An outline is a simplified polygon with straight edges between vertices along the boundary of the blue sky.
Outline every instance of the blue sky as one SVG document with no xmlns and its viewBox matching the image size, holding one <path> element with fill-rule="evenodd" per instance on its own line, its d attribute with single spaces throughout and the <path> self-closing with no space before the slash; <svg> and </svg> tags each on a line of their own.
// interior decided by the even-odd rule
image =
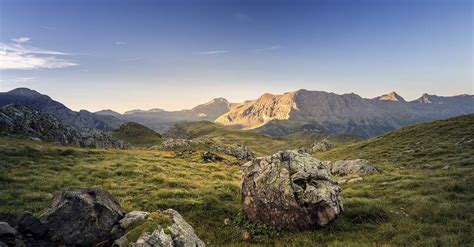
<svg viewBox="0 0 474 247">
<path fill-rule="evenodd" d="M 74 109 L 100 110 L 106 108 L 122 111 L 136 108 L 147 109 L 155 107 L 174 110 L 192 107 L 216 97 L 223 97 L 235 102 L 256 98 L 265 92 L 278 93 L 300 89 L 321 90 L 339 93 L 356 93 L 364 97 L 373 97 L 391 91 L 396 91 L 407 99 L 413 99 L 425 92 L 441 95 L 452 95 L 473 92 L 473 1 L 467 0 L 375 0 L 281 1 L 259 0 L 254 1 L 140 0 L 119 1 L 39 0 L 0 0 L 0 92 L 23 86 L 45 93 Z"/>
</svg>

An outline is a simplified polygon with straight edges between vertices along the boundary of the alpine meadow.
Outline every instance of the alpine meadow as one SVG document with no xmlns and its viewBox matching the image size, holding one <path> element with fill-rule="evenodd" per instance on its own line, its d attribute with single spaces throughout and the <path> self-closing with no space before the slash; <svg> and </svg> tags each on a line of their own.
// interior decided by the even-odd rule
<svg viewBox="0 0 474 247">
<path fill-rule="evenodd" d="M 343 0 L 282 1 L 152 0 L 0 0 L 0 207 L 0 246 L 59 246 L 179 247 L 236 246 L 474 246 L 474 145 L 473 2 L 469 0 L 395 0 L 391 1 Z"/>
</svg>

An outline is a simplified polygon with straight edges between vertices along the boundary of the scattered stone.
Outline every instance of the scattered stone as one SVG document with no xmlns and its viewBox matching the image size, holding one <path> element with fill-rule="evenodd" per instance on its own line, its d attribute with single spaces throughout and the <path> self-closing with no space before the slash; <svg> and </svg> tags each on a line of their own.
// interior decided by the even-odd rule
<svg viewBox="0 0 474 247">
<path fill-rule="evenodd" d="M 446 170 L 451 168 L 449 164 L 445 164 L 442 168 L 442 170 Z"/>
<path fill-rule="evenodd" d="M 188 148 L 201 146 L 211 150 L 229 155 L 241 160 L 251 160 L 255 158 L 255 154 L 246 147 L 240 144 L 235 144 L 237 145 L 230 146 L 219 144 L 207 139 L 201 140 L 176 139 L 171 138 L 167 138 L 160 144 L 160 149 L 168 150 L 181 149 L 188 149 Z M 156 146 L 151 148 L 156 149 Z"/>
<path fill-rule="evenodd" d="M 358 178 L 354 178 L 347 180 L 347 182 L 348 184 L 360 181 L 364 180 L 363 179 L 362 177 L 356 177 Z"/>
<path fill-rule="evenodd" d="M 129 229 L 135 226 L 139 221 L 147 219 L 149 217 L 149 213 L 148 212 L 140 211 L 133 211 L 126 214 L 125 215 L 119 222 L 120 227 L 124 229 Z"/>
<path fill-rule="evenodd" d="M 110 240 L 111 238 L 111 231 L 115 223 L 123 218 L 123 212 L 117 200 L 109 193 L 100 189 L 94 188 L 90 189 L 86 189 L 68 190 L 56 195 L 53 199 L 51 204 L 40 217 L 42 223 L 49 226 L 50 230 L 64 242 L 69 245 L 91 245 Z"/>
<path fill-rule="evenodd" d="M 364 159 L 357 159 L 353 160 L 341 160 L 333 162 L 326 162 L 327 166 L 333 175 L 339 176 L 356 175 L 370 175 L 376 173 L 382 172 L 382 169 L 375 165 Z"/>
<path fill-rule="evenodd" d="M 324 163 L 305 153 L 299 153 L 293 150 L 281 151 L 271 156 L 257 158 L 243 166 L 244 175 L 242 182 L 242 200 L 244 209 L 249 219 L 273 226 L 296 231 L 315 229 L 326 225 L 344 210 L 340 193 L 341 189 L 332 178 L 330 173 Z"/>
<path fill-rule="evenodd" d="M 204 160 L 206 162 L 219 162 L 223 160 L 224 159 L 220 156 L 215 154 L 208 151 L 207 151 L 202 154 L 203 161 Z"/>
<path fill-rule="evenodd" d="M 250 232 L 244 229 L 243 229 L 241 230 L 240 231 L 240 238 L 244 241 L 249 241 L 251 239 L 251 235 Z"/>
<path fill-rule="evenodd" d="M 329 150 L 335 147 L 336 145 L 332 142 L 327 139 L 324 139 L 320 141 L 313 144 L 310 150 L 312 151 L 310 152 L 324 152 Z"/>
</svg>

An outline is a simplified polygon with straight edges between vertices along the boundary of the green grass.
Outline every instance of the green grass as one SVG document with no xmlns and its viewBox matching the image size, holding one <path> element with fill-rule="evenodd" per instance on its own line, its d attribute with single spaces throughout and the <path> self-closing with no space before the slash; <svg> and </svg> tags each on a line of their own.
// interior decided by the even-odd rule
<svg viewBox="0 0 474 247">
<path fill-rule="evenodd" d="M 248 221 L 242 212 L 239 189 L 241 174 L 238 166 L 230 166 L 223 163 L 203 163 L 195 156 L 177 158 L 174 152 L 154 150 L 106 150 L 73 148 L 4 137 L 0 137 L 0 211 L 19 214 L 25 210 L 31 211 L 37 215 L 47 206 L 54 192 L 68 188 L 98 186 L 110 191 L 118 198 L 125 210 L 141 210 L 153 212 L 158 209 L 174 208 L 182 214 L 205 242 L 212 245 L 245 246 L 253 245 L 292 246 L 474 246 L 474 179 L 473 164 L 474 150 L 470 141 L 474 139 L 474 115 L 409 127 L 373 139 L 339 146 L 327 152 L 315 154 L 320 158 L 330 160 L 349 158 L 366 158 L 382 167 L 383 173 L 366 177 L 360 182 L 342 185 L 345 211 L 338 219 L 325 228 L 311 232 L 291 233 Z M 230 142 L 221 135 L 239 142 L 247 142 L 278 148 L 285 139 L 260 139 L 236 132 L 216 133 L 210 131 L 194 138 L 204 138 L 208 136 Z M 244 228 L 252 234 L 251 242 L 240 241 L 239 233 Z M 446 164 L 450 164 L 450 169 L 441 169 Z"/>
</svg>

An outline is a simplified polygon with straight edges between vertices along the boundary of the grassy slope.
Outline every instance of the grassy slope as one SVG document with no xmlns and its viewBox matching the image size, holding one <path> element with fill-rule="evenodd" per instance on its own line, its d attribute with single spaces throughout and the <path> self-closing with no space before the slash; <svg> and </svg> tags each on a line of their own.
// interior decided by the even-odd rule
<svg viewBox="0 0 474 247">
<path fill-rule="evenodd" d="M 53 192 L 70 187 L 101 186 L 117 196 L 126 210 L 151 210 L 171 207 L 180 211 L 207 243 L 238 246 L 263 244 L 293 246 L 313 246 L 317 244 L 336 246 L 363 246 L 381 244 L 397 246 L 410 245 L 442 246 L 473 245 L 473 227 L 474 177 L 472 169 L 474 155 L 472 145 L 467 142 L 474 139 L 474 116 L 459 118 L 405 128 L 382 137 L 340 147 L 317 155 L 325 159 L 331 159 L 363 157 L 379 164 L 386 171 L 382 174 L 367 177 L 361 182 L 342 185 L 345 204 L 345 213 L 328 227 L 314 232 L 293 233 L 279 232 L 247 221 L 242 217 L 239 196 L 240 173 L 237 166 L 229 166 L 219 163 L 203 164 L 198 161 L 175 158 L 172 152 L 141 150 L 93 150 L 65 147 L 0 137 L 0 212 L 19 213 L 27 209 L 37 214 L 48 204 Z M 239 231 L 242 227 L 257 235 L 251 244 L 239 241 Z M 220 139 L 224 135 L 241 143 L 243 137 L 255 141 L 247 134 L 212 133 L 206 133 Z M 444 170 L 439 167 L 448 162 L 452 168 Z M 223 224 L 226 218 L 230 219 L 231 225 Z M 279 146 L 279 140 L 270 145 Z M 427 163 L 431 166 L 421 166 Z"/>
<path fill-rule="evenodd" d="M 162 140 L 160 134 L 142 125 L 137 123 L 130 122 L 122 125 L 117 129 L 113 130 L 111 133 L 115 138 L 126 141 L 134 146 L 151 146 L 155 145 L 160 144 Z"/>
<path fill-rule="evenodd" d="M 284 137 L 277 138 L 273 138 L 260 133 L 249 131 L 245 131 L 237 130 L 225 127 L 210 122 L 203 121 L 199 122 L 187 122 L 179 123 L 180 131 L 182 131 L 190 137 L 194 139 L 202 139 L 207 138 L 223 144 L 230 145 L 240 143 L 248 147 L 259 155 L 269 155 L 284 149 L 293 149 L 303 147 L 308 147 L 316 141 L 326 138 L 339 142 L 349 140 L 355 140 L 351 137 L 347 136 L 342 136 L 314 133 L 298 133 Z"/>
</svg>

